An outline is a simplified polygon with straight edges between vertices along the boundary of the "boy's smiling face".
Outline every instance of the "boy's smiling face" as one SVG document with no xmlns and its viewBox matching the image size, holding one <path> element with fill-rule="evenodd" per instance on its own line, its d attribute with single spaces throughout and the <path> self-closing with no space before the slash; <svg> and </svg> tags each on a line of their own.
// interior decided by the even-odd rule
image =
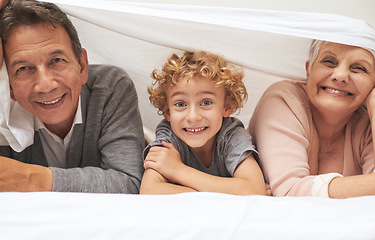
<svg viewBox="0 0 375 240">
<path fill-rule="evenodd" d="M 212 150 L 216 139 L 216 135 L 222 126 L 222 121 L 223 117 L 228 117 L 232 113 L 229 105 L 225 103 L 225 92 L 224 87 L 216 87 L 213 81 L 209 78 L 200 76 L 197 76 L 191 79 L 180 79 L 176 85 L 167 88 L 167 108 L 164 115 L 166 119 L 170 122 L 173 132 L 182 140 L 193 149 L 200 149 L 205 148 L 207 150 Z"/>
</svg>

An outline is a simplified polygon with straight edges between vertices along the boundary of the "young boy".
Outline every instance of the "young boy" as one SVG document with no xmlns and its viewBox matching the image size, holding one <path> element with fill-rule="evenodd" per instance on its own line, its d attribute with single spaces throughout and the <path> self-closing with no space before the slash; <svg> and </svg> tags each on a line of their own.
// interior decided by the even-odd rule
<svg viewBox="0 0 375 240">
<path fill-rule="evenodd" d="M 144 164 L 145 171 L 140 190 L 141 194 L 166 194 L 201 191 L 208 192 L 217 192 L 242 195 L 259 194 L 265 194 L 265 185 L 261 170 L 253 156 L 256 153 L 252 144 L 250 136 L 238 119 L 229 116 L 242 106 L 247 97 L 246 89 L 242 81 L 243 73 L 230 66 L 221 56 L 201 51 L 196 53 L 186 52 L 180 57 L 173 53 L 160 72 L 155 69 L 152 74 L 154 81 L 153 86 L 148 88 L 151 102 L 165 118 L 158 126 L 156 130 L 156 140 L 147 146 L 144 152 L 145 159 Z"/>
</svg>

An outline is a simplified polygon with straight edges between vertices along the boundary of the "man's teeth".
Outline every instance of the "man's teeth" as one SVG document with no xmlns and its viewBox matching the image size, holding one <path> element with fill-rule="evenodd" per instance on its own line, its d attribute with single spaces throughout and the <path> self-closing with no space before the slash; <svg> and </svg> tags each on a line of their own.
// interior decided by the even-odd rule
<svg viewBox="0 0 375 240">
<path fill-rule="evenodd" d="M 58 102 L 63 98 L 61 97 L 59 98 L 58 98 L 54 100 L 46 102 L 40 102 L 43 104 L 48 105 L 52 105 Z"/>
<path fill-rule="evenodd" d="M 324 89 L 331 92 L 336 94 L 340 94 L 351 95 L 350 93 L 343 91 L 339 90 L 326 87 Z"/>
<path fill-rule="evenodd" d="M 202 128 L 191 129 L 187 128 L 186 129 L 187 132 L 197 132 L 202 131 L 206 129 L 206 127 L 202 127 Z"/>
</svg>

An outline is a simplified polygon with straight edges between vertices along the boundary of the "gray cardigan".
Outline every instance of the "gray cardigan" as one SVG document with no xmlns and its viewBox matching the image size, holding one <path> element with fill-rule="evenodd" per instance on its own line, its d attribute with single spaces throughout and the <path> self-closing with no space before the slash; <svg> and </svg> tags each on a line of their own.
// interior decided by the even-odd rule
<svg viewBox="0 0 375 240">
<path fill-rule="evenodd" d="M 82 88 L 81 96 L 82 116 L 83 124 L 74 126 L 72 137 L 67 150 L 66 159 L 66 169 L 51 167 L 53 174 L 53 191 L 70 192 L 122 193 L 138 193 L 143 172 L 142 152 L 144 147 L 144 138 L 136 91 L 133 82 L 124 71 L 117 67 L 100 65 L 90 65 L 88 81 Z M 48 166 L 39 135 L 36 131 L 34 137 L 34 143 L 19 154 L 7 146 L 0 147 L 0 155 L 12 158 L 27 163 Z"/>
</svg>

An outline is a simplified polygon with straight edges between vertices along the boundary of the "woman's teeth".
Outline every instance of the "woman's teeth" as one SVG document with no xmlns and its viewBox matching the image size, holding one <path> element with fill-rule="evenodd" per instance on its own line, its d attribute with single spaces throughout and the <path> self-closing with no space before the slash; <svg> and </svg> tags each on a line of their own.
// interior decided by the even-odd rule
<svg viewBox="0 0 375 240">
<path fill-rule="evenodd" d="M 352 95 L 350 93 L 343 91 L 339 90 L 326 87 L 324 89 L 327 91 L 337 94 L 339 94 Z"/>
</svg>

